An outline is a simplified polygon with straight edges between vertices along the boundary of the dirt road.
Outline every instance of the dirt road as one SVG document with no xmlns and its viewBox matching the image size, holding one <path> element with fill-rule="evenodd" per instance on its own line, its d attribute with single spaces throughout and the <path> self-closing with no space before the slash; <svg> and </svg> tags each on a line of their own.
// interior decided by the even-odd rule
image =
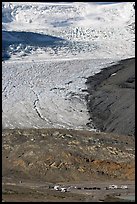
<svg viewBox="0 0 137 204">
<path fill-rule="evenodd" d="M 21 181 L 14 180 L 14 182 L 13 183 L 12 178 L 3 178 L 3 184 L 2 182 L 3 190 L 3 200 L 7 202 L 9 201 L 13 201 L 15 202 L 20 201 L 24 202 L 31 201 L 31 202 L 40 201 L 44 202 L 51 201 L 61 201 L 59 202 L 72 201 L 76 202 L 78 201 L 85 202 L 83 201 L 90 202 L 97 202 L 113 200 L 122 201 L 124 198 L 125 195 L 127 201 L 131 196 L 134 197 L 135 195 L 135 183 L 131 181 L 125 182 L 127 181 L 95 181 L 87 182 L 87 181 L 80 183 L 81 182 L 75 183 L 56 183 L 58 184 L 53 183 L 37 181 L 29 181 L 25 180 Z M 54 186 L 59 185 L 62 189 L 63 187 L 69 190 L 67 191 L 69 192 L 61 192 L 60 190 L 56 190 L 55 191 Z M 116 185 L 118 189 L 109 189 L 109 186 L 113 184 Z M 126 184 L 127 188 L 128 189 L 122 189 L 121 186 Z M 119 199 L 121 195 L 123 199 Z"/>
</svg>

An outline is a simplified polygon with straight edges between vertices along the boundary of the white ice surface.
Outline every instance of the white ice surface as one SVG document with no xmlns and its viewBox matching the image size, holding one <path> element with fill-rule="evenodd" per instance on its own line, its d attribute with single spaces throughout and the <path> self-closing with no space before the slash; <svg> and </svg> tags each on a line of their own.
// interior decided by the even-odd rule
<svg viewBox="0 0 137 204">
<path fill-rule="evenodd" d="M 32 127 L 39 128 L 50 127 L 82 129 L 87 128 L 86 123 L 90 122 L 85 99 L 86 93 L 86 78 L 98 72 L 103 68 L 119 60 L 135 56 L 134 31 L 131 29 L 134 24 L 135 19 L 133 6 L 133 2 L 126 2 L 118 4 L 104 5 L 98 5 L 90 3 L 79 2 L 75 2 L 71 4 L 64 2 L 59 4 L 53 3 L 11 2 L 13 3 L 2 2 L 2 19 L 3 39 L 4 44 L 9 43 L 8 51 L 11 56 L 10 59 L 2 63 L 2 118 L 3 128 L 28 128 Z M 55 40 L 56 46 L 47 45 L 46 43 L 50 43 Z M 63 39 L 66 44 L 62 47 L 62 42 L 59 38 Z M 24 44 L 26 38 L 27 44 Z M 30 44 L 31 40 L 34 44 Z M 13 32 L 18 32 L 17 35 Z"/>
<path fill-rule="evenodd" d="M 108 62 L 112 62 L 112 60 L 83 60 L 71 60 L 53 61 L 23 62 L 7 62 L 3 63 L 3 75 L 2 73 L 3 78 L 2 83 L 3 81 L 3 101 L 2 105 L 3 113 L 3 128 L 24 127 L 28 128 L 33 127 L 41 128 L 48 127 L 69 128 L 80 129 L 87 128 L 85 124 L 89 122 L 89 118 L 88 111 L 86 106 L 85 95 L 87 94 L 85 82 L 87 77 L 100 71 L 101 68 L 107 66 Z"/>
<path fill-rule="evenodd" d="M 45 58 L 49 59 L 49 58 L 75 57 L 77 56 L 83 58 L 88 56 L 94 58 L 115 58 L 119 57 L 125 58 L 135 56 L 134 51 L 135 47 L 134 42 L 135 37 L 131 27 L 134 26 L 135 18 L 135 14 L 133 6 L 134 2 L 125 2 L 117 4 L 102 5 L 98 5 L 90 3 L 79 2 L 54 4 L 53 3 L 13 2 L 11 3 L 7 2 L 2 4 L 2 23 L 3 31 L 9 31 L 12 33 L 4 33 L 3 38 L 7 42 L 11 41 L 9 51 L 13 59 L 19 57 L 27 56 Z M 48 40 L 48 36 L 61 38 L 68 43 L 64 46 L 61 41 L 56 48 L 51 46 L 46 46 L 44 41 Z M 31 41 L 31 32 L 34 33 L 33 39 L 36 43 L 41 42 L 41 37 L 43 36 L 43 45 L 35 46 Z M 28 41 L 24 48 L 22 44 L 23 37 L 21 31 L 26 33 L 26 41 L 30 39 L 30 45 Z M 14 31 L 18 32 L 18 36 L 16 36 L 16 41 L 22 42 L 16 47 L 14 41 L 15 36 Z M 42 36 L 35 35 L 40 33 Z"/>
</svg>

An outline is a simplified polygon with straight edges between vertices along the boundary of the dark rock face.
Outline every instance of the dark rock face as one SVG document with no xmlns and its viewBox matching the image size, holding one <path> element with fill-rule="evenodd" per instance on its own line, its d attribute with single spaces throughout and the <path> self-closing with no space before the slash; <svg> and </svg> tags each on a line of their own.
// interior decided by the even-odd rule
<svg viewBox="0 0 137 204">
<path fill-rule="evenodd" d="M 90 114 L 92 119 L 95 124 L 96 128 L 102 130 L 100 131 L 112 132 L 120 134 L 133 135 L 135 134 L 135 58 L 123 60 L 118 63 L 118 64 L 104 69 L 99 73 L 94 76 L 89 77 L 86 82 L 88 89 L 87 103 Z"/>
</svg>

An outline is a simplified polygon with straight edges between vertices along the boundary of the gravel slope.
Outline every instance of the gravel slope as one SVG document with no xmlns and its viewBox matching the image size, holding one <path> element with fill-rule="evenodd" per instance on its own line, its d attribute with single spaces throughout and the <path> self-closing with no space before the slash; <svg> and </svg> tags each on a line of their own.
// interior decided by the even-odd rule
<svg viewBox="0 0 137 204">
<path fill-rule="evenodd" d="M 134 162 L 135 160 L 135 156 L 134 137 L 124 135 L 124 136 L 114 134 L 98 133 L 87 131 L 60 129 L 23 129 L 25 130 L 18 129 L 10 130 L 3 130 L 2 140 L 3 138 L 2 153 L 2 167 L 3 177 L 10 177 L 20 179 L 33 179 L 31 180 L 39 179 L 43 181 L 54 182 L 85 181 L 100 179 L 101 180 L 119 179 L 124 180 L 134 180 L 135 170 Z"/>
<path fill-rule="evenodd" d="M 118 134 L 135 135 L 135 60 L 136 59 L 132 58 L 124 60 L 120 61 L 117 65 L 113 65 L 110 67 L 104 69 L 99 73 L 94 76 L 88 78 L 86 83 L 88 88 L 88 92 L 87 101 L 89 111 L 92 119 L 98 129 L 102 131 L 118 133 Z M 89 124 L 90 127 L 90 121 Z"/>
</svg>

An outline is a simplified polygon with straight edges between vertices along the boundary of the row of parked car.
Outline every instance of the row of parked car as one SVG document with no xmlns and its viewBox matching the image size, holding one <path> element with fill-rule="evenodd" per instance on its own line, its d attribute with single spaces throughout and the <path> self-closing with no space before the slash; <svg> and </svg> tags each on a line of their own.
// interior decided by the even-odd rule
<svg viewBox="0 0 137 204">
<path fill-rule="evenodd" d="M 48 187 L 51 188 L 57 191 L 63 192 L 67 192 L 70 191 L 71 187 L 72 188 L 79 190 L 83 190 L 81 189 L 86 190 L 101 190 L 101 188 L 99 187 L 82 187 L 84 188 L 80 187 L 75 187 L 77 186 L 73 187 L 74 186 L 66 187 L 62 187 L 58 185 L 54 185 L 56 186 L 52 186 Z M 116 185 L 110 185 L 104 189 L 107 189 L 105 190 L 114 189 L 128 189 L 127 185 L 122 185 L 119 187 Z"/>
</svg>

